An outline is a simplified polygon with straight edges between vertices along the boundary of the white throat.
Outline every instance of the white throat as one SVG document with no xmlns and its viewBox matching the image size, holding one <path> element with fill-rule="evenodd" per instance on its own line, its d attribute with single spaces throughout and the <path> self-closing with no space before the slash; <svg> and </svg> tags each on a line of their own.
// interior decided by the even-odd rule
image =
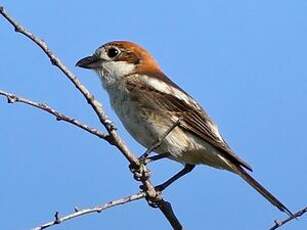
<svg viewBox="0 0 307 230">
<path fill-rule="evenodd" d="M 100 78 L 102 82 L 103 87 L 107 89 L 108 88 L 115 84 L 123 77 L 132 73 L 133 73 L 134 69 L 135 69 L 135 65 L 131 63 L 127 63 L 126 61 L 106 61 L 108 62 L 104 62 L 101 70 L 96 69 L 96 71 Z"/>
</svg>

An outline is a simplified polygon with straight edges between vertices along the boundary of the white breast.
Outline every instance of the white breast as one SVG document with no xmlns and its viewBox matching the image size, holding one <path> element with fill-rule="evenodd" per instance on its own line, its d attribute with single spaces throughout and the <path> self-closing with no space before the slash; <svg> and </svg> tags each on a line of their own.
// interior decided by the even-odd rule
<svg viewBox="0 0 307 230">
<path fill-rule="evenodd" d="M 106 88 L 109 94 L 112 107 L 129 133 L 140 143 L 144 146 L 148 148 L 154 143 L 158 136 L 157 130 L 153 120 L 150 116 L 145 116 L 141 111 L 140 105 L 139 105 L 129 97 L 127 90 L 126 91 L 123 85 L 119 85 L 112 87 Z"/>
</svg>

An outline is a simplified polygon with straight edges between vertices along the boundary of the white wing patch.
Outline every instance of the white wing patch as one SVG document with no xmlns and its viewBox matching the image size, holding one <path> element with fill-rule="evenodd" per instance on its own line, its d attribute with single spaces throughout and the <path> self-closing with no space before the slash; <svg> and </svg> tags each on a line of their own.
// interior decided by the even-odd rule
<svg viewBox="0 0 307 230">
<path fill-rule="evenodd" d="M 147 75 L 143 75 L 145 83 L 157 90 L 164 93 L 172 95 L 176 97 L 181 100 L 185 101 L 187 103 L 191 103 L 195 104 L 192 102 L 192 98 L 181 91 L 170 85 L 158 79 L 146 76 Z"/>
<path fill-rule="evenodd" d="M 217 125 L 212 122 L 208 121 L 210 122 L 207 122 L 208 125 L 212 131 L 215 135 L 217 137 L 223 142 L 224 142 L 224 141 L 220 133 L 219 132 Z"/>
<path fill-rule="evenodd" d="M 201 108 L 195 100 L 191 97 L 183 92 L 172 86 L 158 79 L 150 77 L 143 75 L 144 81 L 149 85 L 155 89 L 161 92 L 168 94 L 170 94 L 187 103 L 188 104 L 193 104 L 197 109 L 202 110 Z M 207 121 L 207 124 L 215 136 L 221 140 L 223 143 L 224 141 L 219 131 L 218 128 L 212 121 Z"/>
</svg>

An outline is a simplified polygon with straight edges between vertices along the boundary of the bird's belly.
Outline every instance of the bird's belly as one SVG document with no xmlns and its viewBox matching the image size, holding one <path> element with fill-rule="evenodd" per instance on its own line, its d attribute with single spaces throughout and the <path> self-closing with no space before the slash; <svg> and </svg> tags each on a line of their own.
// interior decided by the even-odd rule
<svg viewBox="0 0 307 230">
<path fill-rule="evenodd" d="M 130 134 L 133 138 L 145 147 L 148 148 L 156 142 L 160 136 L 162 128 L 166 125 L 164 125 L 159 121 L 159 117 L 155 114 L 149 111 L 145 111 L 141 108 L 133 103 L 128 102 L 123 106 L 113 106 L 113 107 L 120 119 L 126 129 Z"/>
<path fill-rule="evenodd" d="M 113 108 L 117 114 L 124 126 L 133 138 L 146 148 L 150 147 L 158 141 L 161 137 L 173 124 L 177 119 L 169 115 L 161 116 L 161 111 L 144 109 L 144 106 L 140 106 L 128 100 L 120 103 L 112 103 Z M 158 153 L 169 153 L 171 159 L 172 159 L 185 164 L 206 164 L 213 167 L 218 168 L 228 169 L 228 165 L 221 159 L 218 151 L 212 146 L 200 138 L 189 132 L 179 127 L 175 127 L 171 132 L 163 141 L 161 145 L 154 151 Z"/>
</svg>

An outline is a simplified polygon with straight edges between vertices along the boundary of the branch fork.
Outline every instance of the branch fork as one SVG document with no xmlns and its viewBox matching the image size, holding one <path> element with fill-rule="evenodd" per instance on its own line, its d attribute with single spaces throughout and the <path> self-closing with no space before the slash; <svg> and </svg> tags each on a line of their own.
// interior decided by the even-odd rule
<svg viewBox="0 0 307 230">
<path fill-rule="evenodd" d="M 59 113 L 48 106 L 33 102 L 24 98 L 21 101 L 14 97 L 14 95 L 9 95 L 7 92 L 1 91 L 1 95 L 6 96 L 9 102 L 21 102 L 43 110 L 55 116 L 59 120 L 64 120 L 85 130 L 107 141 L 118 148 L 118 149 L 133 167 L 137 172 L 141 164 L 138 158 L 128 148 L 124 142 L 117 133 L 115 127 L 104 111 L 100 102 L 96 100 L 90 92 L 80 81 L 48 47 L 46 42 L 39 38 L 22 26 L 8 14 L 6 10 L 0 5 L 0 13 L 14 28 L 16 32 L 20 33 L 28 38 L 38 46 L 47 56 L 50 60 L 52 64 L 56 66 L 71 82 L 79 91 L 83 95 L 85 99 L 95 112 L 99 120 L 106 130 L 107 134 L 102 133 L 96 129 L 92 129 L 76 120 Z M 171 205 L 162 198 L 161 194 L 156 191 L 155 188 L 151 182 L 149 176 L 143 176 L 140 181 L 142 184 L 148 200 L 156 204 L 174 229 L 178 230 L 182 229 L 182 226 L 176 217 L 172 209 Z M 141 173 L 148 172 L 147 168 L 143 164 Z M 58 221 L 63 221 L 62 218 L 58 218 Z M 144 198 L 144 193 L 141 197 Z M 44 229 L 45 227 L 38 229 Z"/>
</svg>

